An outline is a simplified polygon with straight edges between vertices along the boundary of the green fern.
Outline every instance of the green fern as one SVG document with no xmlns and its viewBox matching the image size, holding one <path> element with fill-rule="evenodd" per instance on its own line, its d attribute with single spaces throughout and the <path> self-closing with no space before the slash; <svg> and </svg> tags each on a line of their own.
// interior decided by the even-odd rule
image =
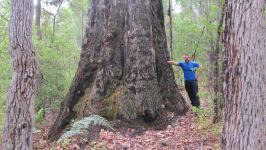
<svg viewBox="0 0 266 150">
<path fill-rule="evenodd" d="M 44 108 L 42 108 L 38 110 L 35 116 L 35 123 L 40 123 L 42 121 L 44 112 L 45 111 Z"/>
<path fill-rule="evenodd" d="M 59 139 L 59 142 L 63 140 L 64 139 L 69 138 L 73 136 L 79 135 L 83 135 L 83 136 L 87 134 L 88 133 L 88 129 L 94 126 L 100 126 L 105 127 L 114 131 L 115 130 L 109 122 L 104 118 L 98 115 L 89 115 L 91 116 L 82 119 L 78 121 L 73 124 L 71 129 L 63 134 Z"/>
</svg>

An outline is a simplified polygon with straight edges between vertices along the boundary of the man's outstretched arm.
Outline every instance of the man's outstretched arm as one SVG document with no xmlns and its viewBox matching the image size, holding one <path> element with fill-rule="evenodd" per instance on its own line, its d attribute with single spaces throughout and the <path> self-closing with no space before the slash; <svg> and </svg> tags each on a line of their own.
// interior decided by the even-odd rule
<svg viewBox="0 0 266 150">
<path fill-rule="evenodd" d="M 190 70 L 195 72 L 197 69 L 202 67 L 199 63 L 195 63 L 193 68 L 190 68 L 192 69 Z"/>
<path fill-rule="evenodd" d="M 201 64 L 200 64 L 196 62 L 195 61 L 194 66 L 197 68 L 201 68 L 202 67 Z"/>
<path fill-rule="evenodd" d="M 176 62 L 171 60 L 166 62 L 169 63 L 167 64 L 179 66 L 178 62 Z"/>
</svg>

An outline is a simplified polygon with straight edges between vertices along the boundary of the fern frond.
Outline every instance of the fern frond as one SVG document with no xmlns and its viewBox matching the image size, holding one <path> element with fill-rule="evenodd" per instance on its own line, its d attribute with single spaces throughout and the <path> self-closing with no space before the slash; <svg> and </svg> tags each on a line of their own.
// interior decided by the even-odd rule
<svg viewBox="0 0 266 150">
<path fill-rule="evenodd" d="M 84 135 L 88 132 L 85 130 L 79 130 L 81 131 L 77 130 L 70 130 L 66 132 L 59 138 L 58 142 L 59 141 L 60 142 L 65 139 L 68 138 L 70 138 L 77 135 Z"/>
<path fill-rule="evenodd" d="M 104 118 L 98 115 L 91 115 L 88 117 L 86 117 L 78 121 L 73 124 L 71 129 L 63 134 L 59 139 L 59 142 L 66 138 L 69 138 L 73 136 L 80 135 L 86 135 L 88 133 L 88 129 L 94 126 L 98 126 L 105 127 L 114 131 L 116 131 L 115 130 L 109 122 Z"/>
</svg>

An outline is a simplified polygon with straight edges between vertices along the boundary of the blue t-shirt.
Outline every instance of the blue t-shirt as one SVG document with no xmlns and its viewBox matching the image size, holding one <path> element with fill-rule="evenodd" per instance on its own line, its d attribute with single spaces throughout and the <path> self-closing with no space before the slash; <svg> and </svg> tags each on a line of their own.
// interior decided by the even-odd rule
<svg viewBox="0 0 266 150">
<path fill-rule="evenodd" d="M 184 73 L 184 79 L 187 80 L 196 80 L 196 75 L 195 70 L 194 72 L 192 68 L 197 68 L 199 67 L 199 63 L 192 61 L 187 62 L 189 63 L 183 62 L 178 62 L 178 64 L 182 69 Z"/>
</svg>

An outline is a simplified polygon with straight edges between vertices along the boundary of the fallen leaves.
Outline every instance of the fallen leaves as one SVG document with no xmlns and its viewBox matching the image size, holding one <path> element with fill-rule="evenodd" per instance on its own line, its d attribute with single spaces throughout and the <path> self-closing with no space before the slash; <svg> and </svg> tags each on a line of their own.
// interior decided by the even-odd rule
<svg viewBox="0 0 266 150">
<path fill-rule="evenodd" d="M 100 137 L 96 142 L 95 146 L 99 148 L 105 148 L 111 150 L 121 149 L 140 150 L 144 149 L 147 150 L 159 150 L 170 149 L 174 150 L 176 149 L 180 150 L 184 149 L 193 150 L 201 149 L 203 147 L 211 147 L 213 143 L 207 143 L 206 140 L 202 140 L 202 135 L 198 134 L 197 129 L 192 121 L 193 114 L 189 113 L 187 115 L 179 118 L 174 124 L 170 125 L 169 124 L 165 130 L 148 130 L 143 132 L 142 135 L 131 136 L 129 135 L 134 135 L 135 129 L 128 128 L 126 133 L 122 133 L 118 132 L 114 133 L 106 130 L 101 130 Z M 103 147 L 102 143 L 106 143 L 105 147 Z M 91 146 L 86 148 L 91 149 Z"/>
<path fill-rule="evenodd" d="M 107 130 L 101 129 L 99 134 L 99 138 L 94 141 L 89 142 L 83 139 L 73 138 L 60 144 L 55 142 L 53 143 L 49 143 L 46 136 L 48 127 L 44 127 L 38 130 L 42 131 L 35 133 L 34 140 L 34 149 L 42 149 L 47 150 L 51 149 L 62 150 L 82 150 L 80 149 L 90 150 L 95 149 L 100 150 L 104 149 L 113 150 L 196 150 L 200 149 L 205 150 L 210 150 L 215 148 L 215 145 L 221 141 L 218 136 L 202 135 L 199 131 L 198 124 L 193 121 L 193 117 L 195 121 L 195 116 L 192 112 L 188 112 L 187 114 L 183 116 L 178 118 L 175 122 L 170 125 L 168 125 L 166 129 L 162 130 L 146 129 L 138 129 L 126 128 L 120 129 L 119 127 L 115 133 Z M 172 117 L 171 113 L 168 117 Z"/>
</svg>

